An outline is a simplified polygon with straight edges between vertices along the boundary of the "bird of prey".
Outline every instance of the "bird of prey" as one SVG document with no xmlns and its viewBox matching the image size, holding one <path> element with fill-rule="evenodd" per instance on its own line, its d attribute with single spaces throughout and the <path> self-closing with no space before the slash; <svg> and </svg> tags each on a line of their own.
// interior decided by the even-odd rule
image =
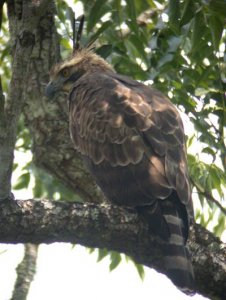
<svg viewBox="0 0 226 300">
<path fill-rule="evenodd" d="M 166 97 L 158 91 L 123 75 L 117 74 L 107 62 L 88 48 L 79 47 L 68 59 L 55 65 L 50 72 L 50 81 L 46 90 L 47 96 L 51 97 L 61 90 L 69 94 L 69 124 L 70 134 L 75 147 L 82 155 L 88 169 L 107 198 L 114 204 L 134 208 L 147 219 L 152 232 L 167 241 L 166 254 L 164 259 L 168 277 L 173 281 L 175 285 L 186 293 L 190 294 L 194 293 L 194 275 L 186 244 L 190 223 L 193 219 L 193 212 L 187 167 L 185 143 L 185 139 L 182 121 L 178 111 Z"/>
</svg>

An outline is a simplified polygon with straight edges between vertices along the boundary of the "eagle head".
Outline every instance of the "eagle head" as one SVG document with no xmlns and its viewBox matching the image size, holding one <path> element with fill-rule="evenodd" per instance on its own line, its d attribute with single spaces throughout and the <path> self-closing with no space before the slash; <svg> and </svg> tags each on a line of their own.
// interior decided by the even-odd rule
<svg viewBox="0 0 226 300">
<path fill-rule="evenodd" d="M 64 61 L 59 63 L 53 67 L 50 73 L 50 80 L 46 88 L 46 96 L 50 98 L 54 98 L 55 94 L 61 91 L 69 93 L 73 86 L 75 82 L 81 77 L 88 73 L 97 72 L 103 72 L 109 70 L 113 71 L 113 68 L 102 58 L 89 49 L 83 48 L 85 49 L 80 49 L 76 51 L 73 55 Z"/>
</svg>

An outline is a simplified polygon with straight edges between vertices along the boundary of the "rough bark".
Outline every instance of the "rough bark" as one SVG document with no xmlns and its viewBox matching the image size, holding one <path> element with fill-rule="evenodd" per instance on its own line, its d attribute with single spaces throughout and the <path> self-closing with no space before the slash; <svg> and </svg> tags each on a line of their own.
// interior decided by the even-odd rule
<svg viewBox="0 0 226 300">
<path fill-rule="evenodd" d="M 35 32 L 36 42 L 31 57 L 29 67 L 29 77 L 25 96 L 24 115 L 25 122 L 30 130 L 33 142 L 33 147 L 34 161 L 36 165 L 43 168 L 63 182 L 65 185 L 75 191 L 77 195 L 80 195 L 84 201 L 93 201 L 93 198 L 100 202 L 100 193 L 88 172 L 84 169 L 83 164 L 79 155 L 75 154 L 68 130 L 68 107 L 66 98 L 62 95 L 56 99 L 51 104 L 45 96 L 45 86 L 49 80 L 48 73 L 52 66 L 60 59 L 59 40 L 54 23 L 53 7 L 50 8 L 40 20 Z"/>
<path fill-rule="evenodd" d="M 26 300 L 29 290 L 31 284 L 35 275 L 36 271 L 36 266 L 38 251 L 38 245 L 30 244 L 26 244 L 25 246 L 25 250 L 24 257 L 20 264 L 18 265 L 16 269 L 17 273 L 17 277 L 14 288 L 12 298 L 10 299 L 15 300 Z"/>
<path fill-rule="evenodd" d="M 23 104 L 23 93 L 24 87 L 27 81 L 28 71 L 27 66 L 29 65 L 29 61 L 34 43 L 34 38 L 32 30 L 33 24 L 29 24 L 30 28 L 28 30 L 28 23 L 17 19 L 15 26 L 18 26 L 18 32 L 17 37 L 13 41 L 14 45 L 12 49 L 13 64 L 12 65 L 14 71 L 12 75 L 7 100 L 1 99 L 1 111 L 0 134 L 0 163 L 1 167 L 0 172 L 0 200 L 10 196 L 11 188 L 11 178 L 13 162 L 13 156 L 16 139 L 17 124 Z M 11 18 L 12 10 L 16 7 L 11 3 L 9 3 L 9 15 Z M 27 15 L 29 12 L 29 8 L 24 8 L 23 12 L 25 20 Z M 14 9 L 12 18 L 14 18 L 18 12 Z M 16 28 L 10 28 L 11 32 Z M 21 76 L 21 71 L 23 71 L 23 76 Z M 35 21 L 38 18 L 34 18 Z"/>
<path fill-rule="evenodd" d="M 7 243 L 44 243 L 63 242 L 78 243 L 85 246 L 92 247 L 105 248 L 127 254 L 137 262 L 153 268 L 162 273 L 165 273 L 163 261 L 164 242 L 155 236 L 149 231 L 148 226 L 138 215 L 135 211 L 106 204 L 105 205 L 62 202 L 53 202 L 46 200 L 36 201 L 32 200 L 17 201 L 17 205 L 11 201 L 11 204 L 4 203 L 0 203 L 0 242 Z M 223 299 L 226 294 L 226 245 L 205 229 L 196 224 L 195 232 L 188 243 L 192 258 L 196 278 L 197 292 L 213 299 Z"/>
</svg>

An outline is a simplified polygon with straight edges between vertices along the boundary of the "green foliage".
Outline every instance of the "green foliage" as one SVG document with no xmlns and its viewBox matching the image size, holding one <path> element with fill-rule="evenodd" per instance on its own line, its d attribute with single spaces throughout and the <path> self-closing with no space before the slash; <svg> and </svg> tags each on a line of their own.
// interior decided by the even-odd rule
<svg viewBox="0 0 226 300">
<path fill-rule="evenodd" d="M 223 31 L 226 12 L 225 1 L 204 1 L 198 0 L 170 1 L 142 1 L 128 0 L 123 2 L 119 0 L 104 1 L 100 0 L 94 1 L 82 1 L 87 20 L 84 41 L 95 40 L 96 52 L 110 62 L 117 72 L 125 74 L 138 80 L 150 82 L 158 89 L 170 97 L 182 112 L 186 113 L 193 124 L 188 142 L 189 147 L 192 151 L 188 158 L 191 179 L 194 187 L 194 195 L 197 221 L 206 227 L 210 224 L 216 235 L 220 236 L 225 229 L 225 216 L 213 200 L 225 206 L 224 198 L 226 178 L 225 174 L 226 162 L 225 129 L 226 123 L 226 116 L 224 92 L 225 88 L 225 73 L 224 56 L 226 35 Z M 110 254 L 113 259 L 112 268 L 118 264 L 120 260 L 119 256 Z M 109 253 L 104 250 L 99 250 L 99 261 Z M 143 271 L 137 268 L 141 276 Z M 204 156 L 205 162 L 201 161 Z"/>
<path fill-rule="evenodd" d="M 113 64 L 117 72 L 123 73 L 139 80 L 151 80 L 156 88 L 167 94 L 178 107 L 190 117 L 196 131 L 195 140 L 199 142 L 198 151 L 194 156 L 189 157 L 190 173 L 195 186 L 201 188 L 198 192 L 200 204 L 209 206 L 212 212 L 210 220 L 214 219 L 214 209 L 215 205 L 207 195 L 216 196 L 218 201 L 224 206 L 226 156 L 225 136 L 226 116 L 224 91 L 225 85 L 224 43 L 226 39 L 225 32 L 223 35 L 224 21 L 226 14 L 226 1 L 198 1 L 187 0 L 183 1 L 142 1 L 142 5 L 137 3 L 141 1 L 125 1 L 125 6 L 119 1 L 100 2 L 104 9 L 98 10 L 98 1 L 90 5 L 90 1 L 83 1 L 88 20 L 87 33 L 96 32 L 96 39 L 99 33 L 97 52 Z M 204 154 L 208 154 L 207 160 L 213 163 L 203 163 L 198 157 Z M 221 225 L 222 232 L 219 228 L 216 233 L 221 234 L 224 229 Z M 145 12 L 147 13 L 146 18 L 142 19 Z M 94 22 L 94 15 L 99 16 Z M 112 10 L 106 10 L 110 5 Z M 92 21 L 88 18 L 92 14 Z M 202 190 L 206 192 L 204 198 Z"/>
<path fill-rule="evenodd" d="M 135 262 L 130 257 L 126 256 L 126 260 L 128 261 L 132 261 L 132 262 L 137 270 L 139 276 L 141 280 L 144 280 L 145 275 L 144 266 Z"/>
<path fill-rule="evenodd" d="M 196 209 L 196 220 L 205 227 L 209 225 L 216 235 L 220 236 L 225 229 L 226 223 L 226 219 L 224 214 L 219 210 L 219 206 L 212 200 L 217 198 L 217 203 L 224 205 L 224 191 L 226 187 L 226 174 L 216 164 L 212 163 L 209 164 L 199 160 L 198 158 L 192 155 L 188 155 L 189 169 L 192 182 L 195 186 L 199 194 L 199 200 L 201 205 L 202 211 Z M 216 216 L 218 216 L 217 220 L 217 225 L 213 226 L 213 222 L 216 222 Z M 193 197 L 193 201 L 198 200 Z M 205 200 L 207 200 L 208 205 L 207 206 Z M 207 148 L 203 149 L 206 150 Z"/>
<path fill-rule="evenodd" d="M 97 249 L 98 256 L 97 258 L 97 262 L 99 262 L 106 258 L 110 259 L 109 270 L 109 271 L 113 271 L 120 263 L 123 259 L 124 256 L 126 262 L 132 262 L 137 270 L 139 276 L 143 281 L 145 274 L 143 265 L 138 264 L 133 261 L 129 256 L 123 255 L 117 252 L 113 251 L 108 251 L 108 250 L 104 248 L 105 249 Z M 92 253 L 96 253 L 95 249 L 93 248 L 89 248 L 89 252 Z"/>
<path fill-rule="evenodd" d="M 52 176 L 48 174 L 43 170 L 36 167 L 32 164 L 30 170 L 32 174 L 34 177 L 35 183 L 33 187 L 33 193 L 34 197 L 39 198 L 46 198 L 55 200 L 72 201 L 80 201 L 80 198 L 71 191 L 66 188 L 61 182 Z"/>
<path fill-rule="evenodd" d="M 21 174 L 19 178 L 18 179 L 17 183 L 13 186 L 14 190 L 18 190 L 26 188 L 28 188 L 30 181 L 30 173 L 28 172 Z"/>
<path fill-rule="evenodd" d="M 111 271 L 113 270 L 118 266 L 122 259 L 122 255 L 120 253 L 113 251 L 109 251 L 106 249 L 98 249 L 98 255 L 97 262 L 103 261 L 102 260 L 106 257 L 108 257 L 110 260 L 109 270 Z"/>
</svg>

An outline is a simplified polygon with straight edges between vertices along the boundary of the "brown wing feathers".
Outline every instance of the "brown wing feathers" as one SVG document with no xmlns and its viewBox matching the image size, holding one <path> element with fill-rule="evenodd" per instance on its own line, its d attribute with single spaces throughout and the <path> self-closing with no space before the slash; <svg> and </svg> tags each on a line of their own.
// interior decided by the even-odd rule
<svg viewBox="0 0 226 300">
<path fill-rule="evenodd" d="M 182 122 L 179 113 L 169 100 L 160 93 L 138 82 L 116 73 L 112 69 L 105 61 L 88 50 L 82 49 L 70 59 L 56 66 L 51 74 L 52 79 L 47 88 L 47 93 L 50 97 L 59 90 L 70 91 L 69 98 L 69 113 L 70 133 L 76 149 L 83 155 L 86 165 L 109 200 L 118 205 L 134 207 L 146 218 L 152 231 L 167 241 L 165 248 L 165 263 L 167 270 L 167 274 L 176 285 L 188 293 L 192 293 L 194 289 L 194 277 L 188 252 L 185 246 L 189 229 L 189 222 L 193 215 L 191 199 L 191 193 L 188 178 L 184 135 Z M 63 80 L 64 86 L 60 77 L 63 68 L 67 68 L 70 77 Z"/>
<path fill-rule="evenodd" d="M 150 227 L 161 236 L 168 236 L 168 245 L 166 251 L 165 263 L 168 270 L 168 276 L 173 280 L 175 284 L 189 293 L 193 291 L 193 273 L 192 268 L 185 245 L 188 229 L 188 211 L 192 211 L 190 201 L 190 189 L 188 184 L 185 153 L 183 127 L 179 114 L 170 102 L 158 92 L 152 90 L 139 83 L 112 72 L 107 72 L 102 75 L 93 74 L 82 78 L 75 84 L 70 96 L 70 129 L 76 147 L 83 155 L 89 169 L 109 200 L 119 205 L 135 206 L 140 208 L 144 205 L 151 205 L 145 211 L 144 215 L 148 216 Z M 187 208 L 182 203 L 186 204 Z"/>
</svg>

